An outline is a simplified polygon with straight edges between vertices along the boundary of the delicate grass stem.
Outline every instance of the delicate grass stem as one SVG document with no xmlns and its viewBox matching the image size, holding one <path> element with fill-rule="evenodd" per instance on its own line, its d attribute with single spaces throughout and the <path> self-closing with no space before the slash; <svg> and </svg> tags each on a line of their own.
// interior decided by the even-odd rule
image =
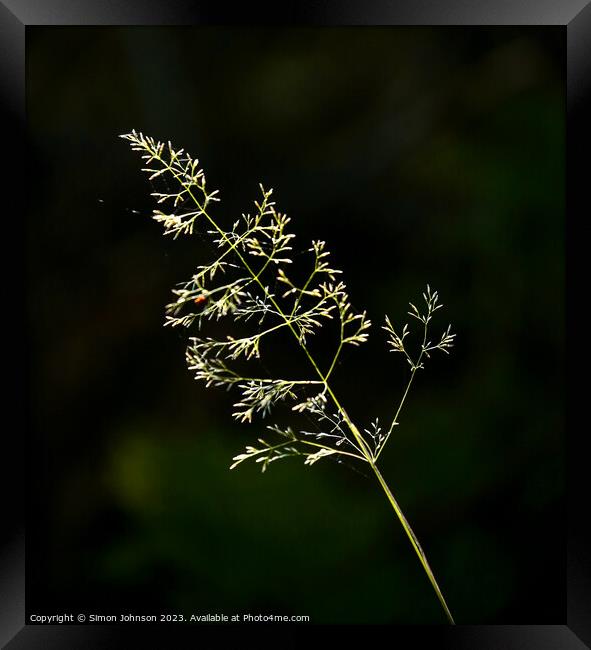
<svg viewBox="0 0 591 650">
<path fill-rule="evenodd" d="M 207 231 L 223 251 L 212 263 L 203 266 L 183 288 L 175 290 L 177 301 L 167 306 L 168 325 L 190 327 L 196 319 L 201 329 L 202 320 L 230 316 L 247 320 L 256 315 L 260 331 L 250 336 L 221 340 L 193 337 L 187 351 L 188 367 L 209 385 L 241 390 L 241 400 L 235 404 L 234 417 L 244 422 L 251 422 L 253 415 L 266 415 L 275 404 L 296 398 L 298 392 L 323 389 L 292 407 L 293 411 L 311 414 L 325 430 L 315 432 L 270 426 L 266 427 L 284 439 L 276 445 L 259 438 L 259 447 L 247 446 L 245 452 L 234 457 L 231 469 L 246 460 L 254 459 L 264 472 L 270 463 L 288 456 L 304 456 L 307 466 L 329 456 L 346 456 L 369 464 L 401 523 L 432 585 L 450 623 L 454 621 L 420 544 L 377 466 L 377 461 L 393 431 L 418 369 L 423 367 L 423 358 L 436 348 L 447 353 L 454 338 L 449 327 L 435 346 L 427 341 L 428 324 L 433 313 L 439 308 L 437 292 L 432 292 L 429 286 L 423 296 L 428 309 L 424 315 L 410 302 L 410 316 L 423 323 L 423 339 L 416 363 L 406 349 L 403 342 L 409 332 L 406 324 L 399 336 L 386 316 L 386 326 L 392 351 L 402 352 L 411 367 L 411 374 L 389 429 L 383 434 L 377 418 L 365 437 L 337 398 L 329 382 L 345 344 L 359 345 L 367 340 L 366 330 L 372 325 L 364 313 L 354 313 L 343 284 L 334 278 L 342 271 L 329 267 L 324 241 L 314 241 L 308 251 L 314 253 L 314 267 L 301 289 L 285 274 L 284 266 L 292 262 L 289 256 L 293 235 L 285 232 L 287 217 L 276 212 L 269 198 L 272 192 L 261 189 L 263 197 L 255 216 L 245 215 L 226 231 L 207 210 L 209 201 L 217 201 L 216 193 L 206 191 L 205 176 L 196 159 L 134 131 L 121 137 L 131 141 L 133 149 L 142 152 L 151 181 L 167 171 L 181 187 L 176 193 L 154 193 L 159 203 L 173 201 L 173 211 L 154 210 L 153 218 L 164 225 L 167 235 L 192 234 L 197 219 L 205 220 L 213 230 Z M 286 326 L 312 366 L 315 378 L 297 380 L 248 377 L 234 370 L 227 364 L 242 356 L 246 360 L 260 356 L 259 341 Z M 325 373 L 306 345 L 306 337 L 322 326 L 320 320 L 332 318 L 336 310 L 340 322 L 339 343 Z M 267 278 L 273 267 L 277 269 L 273 279 L 288 286 L 280 300 L 270 291 Z M 239 269 L 240 277 L 215 287 L 214 276 L 229 269 Z M 201 312 L 186 314 L 182 310 L 195 304 L 201 305 Z M 261 325 L 267 316 L 276 323 L 263 329 Z M 336 412 L 327 410 L 327 393 L 334 407 Z"/>
</svg>

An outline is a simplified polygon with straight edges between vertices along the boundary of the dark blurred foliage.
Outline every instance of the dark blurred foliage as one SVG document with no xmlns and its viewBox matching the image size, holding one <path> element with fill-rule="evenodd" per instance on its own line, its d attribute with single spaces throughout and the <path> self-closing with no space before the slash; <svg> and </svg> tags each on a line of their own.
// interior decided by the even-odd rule
<svg viewBox="0 0 591 650">
<path fill-rule="evenodd" d="M 274 188 L 278 208 L 287 212 L 303 249 L 312 238 L 325 239 L 348 284 L 354 305 L 368 310 L 374 323 L 369 344 L 346 355 L 335 376 L 336 388 L 351 415 L 365 426 L 378 414 L 386 422 L 400 397 L 407 370 L 401 357 L 387 353 L 380 328 L 384 313 L 404 324 L 407 300 L 417 300 L 427 281 L 439 291 L 445 307 L 435 327 L 453 323 L 458 343 L 449 357 L 435 357 L 419 375 L 383 460 L 383 472 L 422 542 L 456 619 L 461 623 L 557 623 L 563 621 L 564 550 L 563 501 L 564 88 L 562 31 L 555 29 L 410 28 L 266 29 L 192 28 L 28 28 L 27 39 L 29 145 L 27 251 L 30 364 L 28 578 L 28 609 L 126 611 L 298 613 L 326 623 L 445 622 L 438 602 L 392 510 L 373 479 L 327 460 L 309 469 L 293 458 L 273 465 L 262 476 L 254 464 L 229 472 L 230 458 L 260 434 L 262 425 L 241 426 L 230 418 L 232 395 L 203 388 L 185 368 L 183 333 L 161 327 L 172 285 L 189 277 L 204 250 L 198 239 L 173 242 L 148 217 L 154 203 L 138 158 L 117 135 L 134 128 L 187 149 L 201 159 L 211 186 L 222 190 L 217 212 L 229 220 L 252 206 L 259 181 Z M 287 359 L 295 351 L 279 346 L 274 358 Z"/>
</svg>

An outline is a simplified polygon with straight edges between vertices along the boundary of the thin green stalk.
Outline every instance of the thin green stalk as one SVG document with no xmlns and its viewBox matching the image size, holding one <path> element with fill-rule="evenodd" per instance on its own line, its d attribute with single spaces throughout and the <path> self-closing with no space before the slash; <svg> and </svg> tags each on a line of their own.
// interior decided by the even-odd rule
<svg viewBox="0 0 591 650">
<path fill-rule="evenodd" d="M 344 325 L 342 315 L 340 318 L 340 341 L 338 347 L 332 360 L 332 362 L 324 378 L 325 381 L 327 381 L 331 374 L 333 370 L 340 355 L 343 346 L 344 334 Z"/>
<path fill-rule="evenodd" d="M 381 486 L 398 517 L 417 554 L 422 565 L 450 623 L 455 626 L 455 622 L 428 562 L 425 554 L 418 540 L 386 482 L 374 462 L 370 464 Z"/>
</svg>

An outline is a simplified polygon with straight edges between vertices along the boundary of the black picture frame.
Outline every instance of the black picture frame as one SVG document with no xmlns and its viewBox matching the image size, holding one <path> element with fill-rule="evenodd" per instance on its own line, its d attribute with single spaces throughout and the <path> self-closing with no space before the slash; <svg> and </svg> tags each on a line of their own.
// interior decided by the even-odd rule
<svg viewBox="0 0 591 650">
<path fill-rule="evenodd" d="M 568 649 L 591 647 L 591 616 L 590 541 L 583 528 L 590 490 L 585 477 L 584 431 L 576 426 L 584 401 L 584 384 L 571 380 L 578 366 L 585 367 L 579 350 L 574 354 L 572 341 L 582 340 L 582 326 L 574 312 L 582 272 L 573 253 L 576 242 L 583 239 L 587 230 L 583 212 L 579 211 L 590 173 L 584 157 L 591 144 L 588 107 L 591 94 L 591 4 L 588 0 L 490 1 L 435 0 L 377 1 L 362 3 L 324 1 L 279 3 L 271 10 L 250 3 L 237 11 L 219 2 L 192 2 L 185 0 L 162 2 L 131 1 L 108 3 L 86 0 L 74 3 L 55 0 L 34 3 L 29 0 L 6 0 L 0 4 L 0 40 L 2 51 L 0 74 L 5 150 L 9 152 L 11 163 L 3 174 L 5 222 L 4 240 L 16 259 L 5 251 L 3 258 L 5 279 L 5 321 L 9 326 L 5 378 L 7 382 L 3 444 L 3 510 L 7 533 L 3 535 L 0 556 L 0 642 L 12 650 L 31 648 L 129 647 L 123 641 L 146 631 L 141 628 L 81 625 L 39 626 L 25 624 L 25 494 L 32 488 L 25 474 L 24 432 L 27 410 L 26 359 L 28 354 L 24 299 L 25 292 L 19 244 L 24 234 L 22 214 L 31 177 L 25 170 L 26 115 L 25 96 L 25 43 L 27 27 L 35 25 L 90 25 L 281 24 L 287 22 L 305 25 L 550 25 L 562 28 L 567 45 L 567 255 L 567 361 L 568 380 L 567 405 L 568 484 L 567 503 L 567 607 L 563 625 L 549 626 L 528 625 L 500 626 L 413 627 L 397 632 L 417 645 L 437 643 L 442 648 L 555 648 Z M 320 638 L 333 632 L 312 626 L 294 628 L 268 626 L 256 632 L 257 638 L 295 648 L 311 631 Z M 243 630 L 195 627 L 189 631 L 193 639 L 212 639 L 230 635 L 242 644 L 245 640 Z M 149 629 L 153 647 L 172 647 L 165 642 L 173 628 Z M 350 629 L 347 633 L 349 641 L 366 639 L 368 631 Z"/>
</svg>

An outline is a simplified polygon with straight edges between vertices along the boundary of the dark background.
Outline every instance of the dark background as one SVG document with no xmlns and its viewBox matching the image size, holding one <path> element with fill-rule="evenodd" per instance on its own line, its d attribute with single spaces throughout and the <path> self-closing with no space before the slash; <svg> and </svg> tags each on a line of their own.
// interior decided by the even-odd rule
<svg viewBox="0 0 591 650">
<path fill-rule="evenodd" d="M 382 462 L 385 475 L 421 541 L 458 623 L 560 623 L 564 616 L 563 419 L 564 37 L 560 29 L 366 28 L 271 29 L 169 28 L 28 28 L 27 83 L 30 154 L 27 241 L 30 461 L 27 555 L 27 610 L 143 611 L 310 614 L 313 622 L 408 623 L 444 622 L 443 614 L 410 544 L 375 481 L 328 461 L 309 468 L 292 459 L 275 464 L 262 476 L 254 465 L 227 472 L 231 457 L 260 434 L 260 427 L 237 425 L 230 416 L 232 396 L 197 385 L 185 367 L 183 333 L 162 328 L 162 313 L 174 283 L 187 279 L 201 259 L 201 242 L 171 242 L 148 217 L 154 203 L 137 157 L 117 135 L 134 128 L 184 147 L 201 159 L 211 186 L 222 190 L 217 212 L 229 219 L 250 208 L 259 181 L 275 189 L 275 200 L 290 215 L 302 249 L 313 238 L 325 239 L 348 284 L 353 303 L 375 321 L 369 344 L 348 352 L 334 379 L 350 414 L 366 426 L 377 414 L 386 422 L 400 396 L 407 371 L 401 358 L 387 353 L 380 327 L 385 312 L 398 324 L 427 282 L 439 290 L 445 306 L 438 324 L 452 322 L 458 339 L 450 358 L 436 357 L 418 377 Z"/>
</svg>

